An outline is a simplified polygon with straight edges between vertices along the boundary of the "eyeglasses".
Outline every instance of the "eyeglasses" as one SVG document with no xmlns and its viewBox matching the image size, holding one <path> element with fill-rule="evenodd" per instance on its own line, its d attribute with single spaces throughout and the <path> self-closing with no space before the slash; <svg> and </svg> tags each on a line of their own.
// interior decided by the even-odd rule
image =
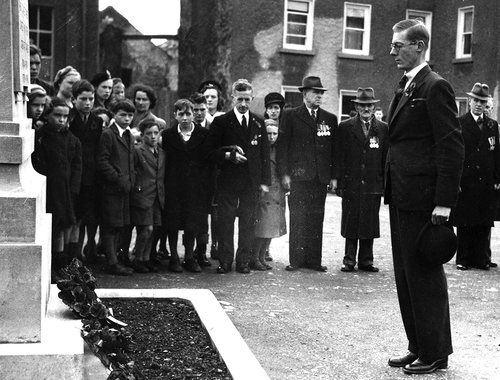
<svg viewBox="0 0 500 380">
<path fill-rule="evenodd" d="M 397 52 L 398 52 L 404 47 L 412 45 L 416 45 L 418 43 L 416 42 L 412 42 L 407 44 L 399 43 L 391 43 L 391 49 L 393 49 Z"/>
</svg>

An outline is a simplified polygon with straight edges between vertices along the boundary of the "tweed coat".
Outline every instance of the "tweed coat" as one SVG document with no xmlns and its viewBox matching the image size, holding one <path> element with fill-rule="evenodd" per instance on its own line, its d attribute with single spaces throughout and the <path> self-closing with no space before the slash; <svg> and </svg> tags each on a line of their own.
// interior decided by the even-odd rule
<svg viewBox="0 0 500 380">
<path fill-rule="evenodd" d="M 495 219 L 499 192 L 494 190 L 494 185 L 500 183 L 500 152 L 498 122 L 483 115 L 483 130 L 481 131 L 470 112 L 459 117 L 465 146 L 465 158 L 460 186 L 461 190 L 456 207 L 453 211 L 453 225 L 461 227 L 480 226 L 492 226 Z"/>
<path fill-rule="evenodd" d="M 339 174 L 337 188 L 337 192 L 342 198 L 342 210 L 341 233 L 343 237 L 351 239 L 370 239 L 380 237 L 379 213 L 381 198 L 383 192 L 384 168 L 388 149 L 387 126 L 385 122 L 372 118 L 368 138 L 364 133 L 359 115 L 339 123 L 338 138 L 338 156 Z"/>
<path fill-rule="evenodd" d="M 290 175 L 293 187 L 293 181 L 310 181 L 317 177 L 322 184 L 328 185 L 331 179 L 337 178 L 338 174 L 334 172 L 335 168 L 333 164 L 334 147 L 338 126 L 336 116 L 320 108 L 317 113 L 317 122 L 315 123 L 305 105 L 300 106 L 284 112 L 280 125 L 282 130 L 278 139 L 278 169 L 282 175 Z"/>
<path fill-rule="evenodd" d="M 211 191 L 206 187 L 210 182 L 211 164 L 208 158 L 209 149 L 207 138 L 211 131 L 196 125 L 190 139 L 185 143 L 178 131 L 177 125 L 162 132 L 162 145 L 165 155 L 165 195 L 164 224 L 168 230 L 186 230 L 194 232 L 202 232 L 206 225 L 209 208 Z"/>
</svg>

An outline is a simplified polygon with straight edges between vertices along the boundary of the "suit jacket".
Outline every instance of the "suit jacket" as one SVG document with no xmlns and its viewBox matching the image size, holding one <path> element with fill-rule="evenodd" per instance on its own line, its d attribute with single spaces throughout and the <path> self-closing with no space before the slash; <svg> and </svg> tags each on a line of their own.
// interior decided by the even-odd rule
<svg viewBox="0 0 500 380">
<path fill-rule="evenodd" d="M 136 175 L 135 179 L 135 183 L 132 190 L 130 198 L 131 205 L 143 209 L 150 209 L 153 205 L 156 198 L 158 196 L 161 208 L 163 208 L 165 203 L 164 175 L 165 173 L 165 155 L 162 149 L 158 145 L 158 157 L 155 157 L 153 153 L 147 145 L 143 143 L 135 148 L 134 155 L 134 166 Z"/>
<path fill-rule="evenodd" d="M 97 169 L 100 175 L 103 193 L 111 195 L 116 195 L 129 193 L 135 181 L 134 158 L 134 139 L 129 130 L 126 130 L 121 138 L 118 129 L 114 122 L 109 128 L 103 131 L 100 140 L 97 161 Z M 127 133 L 129 137 L 127 142 L 126 137 Z"/>
<path fill-rule="evenodd" d="M 293 181 L 309 181 L 318 178 L 321 183 L 327 184 L 338 175 L 333 164 L 334 147 L 338 126 L 336 116 L 320 108 L 317 113 L 317 122 L 315 123 L 305 105 L 300 106 L 284 112 L 281 122 L 282 129 L 278 138 L 278 168 L 281 175 L 289 175 Z"/>
<path fill-rule="evenodd" d="M 368 239 L 380 237 L 379 226 L 379 217 L 380 201 L 383 190 L 384 178 L 384 169 L 388 149 L 387 124 L 372 117 L 369 135 L 365 136 L 359 115 L 340 123 L 338 133 L 338 154 L 339 158 L 335 164 L 339 166 L 339 172 L 337 192 L 343 198 L 342 205 L 342 214 L 341 233 L 344 237 L 354 239 Z"/>
<path fill-rule="evenodd" d="M 437 205 L 454 208 L 457 200 L 464 156 L 464 148 L 460 125 L 458 119 L 454 93 L 450 84 L 426 65 L 415 77 L 402 97 L 400 102 L 396 104 L 396 96 L 391 103 L 388 112 L 390 146 L 386 166 L 385 203 L 390 203 L 399 209 L 408 210 L 432 210 Z"/>
<path fill-rule="evenodd" d="M 465 158 L 460 186 L 461 190 L 456 209 L 453 210 L 453 223 L 457 226 L 492 226 L 496 215 L 497 193 L 494 189 L 494 184 L 500 183 L 500 152 L 498 122 L 483 115 L 483 128 L 482 132 L 470 112 L 468 112 L 459 118 L 462 129 L 462 133 L 465 145 Z"/>
<path fill-rule="evenodd" d="M 229 189 L 241 190 L 249 186 L 257 190 L 260 184 L 271 185 L 271 174 L 269 150 L 269 143 L 266 129 L 263 120 L 250 112 L 247 130 L 245 131 L 238 120 L 233 109 L 227 113 L 217 117 L 213 121 L 210 127 L 211 133 L 209 137 L 209 145 L 212 150 L 211 155 L 212 159 L 219 167 L 220 172 L 217 184 L 218 190 Z M 247 163 L 237 164 L 225 159 L 225 153 L 231 150 L 236 145 L 242 148 L 247 159 Z"/>
</svg>

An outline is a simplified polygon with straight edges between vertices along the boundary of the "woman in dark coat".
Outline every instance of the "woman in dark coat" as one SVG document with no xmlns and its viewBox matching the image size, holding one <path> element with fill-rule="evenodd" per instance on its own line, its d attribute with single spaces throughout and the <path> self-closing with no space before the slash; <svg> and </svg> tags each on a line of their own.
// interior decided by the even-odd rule
<svg viewBox="0 0 500 380">
<path fill-rule="evenodd" d="M 357 115 L 339 124 L 338 142 L 339 144 L 338 155 L 339 174 L 337 192 L 342 198 L 342 210 L 341 235 L 346 238 L 345 254 L 341 271 L 346 272 L 352 272 L 356 263 L 356 253 L 359 240 L 358 269 L 377 273 L 379 269 L 373 266 L 373 239 L 380 237 L 379 212 L 384 180 L 384 166 L 388 150 L 387 131 L 387 124 L 376 119 L 373 114 L 375 106 L 374 92 L 372 88 L 359 88 L 355 104 Z"/>
<path fill-rule="evenodd" d="M 69 108 L 63 99 L 57 98 L 52 98 L 43 115 L 47 122 L 36 132 L 34 153 L 32 155 L 32 164 L 36 171 L 47 177 L 46 211 L 52 214 L 52 281 L 55 282 L 60 275 L 60 271 L 67 263 L 67 254 L 64 249 L 69 240 L 69 233 L 76 220 L 73 200 L 79 192 L 82 172 L 82 153 L 80 141 L 74 135 L 68 131 L 68 122 Z"/>
<path fill-rule="evenodd" d="M 177 238 L 179 229 L 184 231 L 183 242 L 185 249 L 184 266 L 186 270 L 193 272 L 200 272 L 201 268 L 193 256 L 193 252 L 196 234 L 206 230 L 210 190 L 206 188 L 206 184 L 211 182 L 207 176 L 210 172 L 209 162 L 207 158 L 208 150 L 206 138 L 210 132 L 206 129 L 193 124 L 193 105 L 188 99 L 180 99 L 174 104 L 175 114 L 178 124 L 162 133 L 162 147 L 165 153 L 165 202 L 164 221 L 165 227 L 168 232 L 168 239 L 172 257 L 169 263 L 169 270 L 179 272 L 180 263 L 177 248 Z"/>
</svg>

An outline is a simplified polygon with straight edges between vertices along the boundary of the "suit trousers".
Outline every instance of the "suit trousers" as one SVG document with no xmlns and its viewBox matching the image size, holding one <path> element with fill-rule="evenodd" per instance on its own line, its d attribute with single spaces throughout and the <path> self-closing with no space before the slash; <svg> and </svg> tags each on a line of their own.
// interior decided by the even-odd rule
<svg viewBox="0 0 500 380">
<path fill-rule="evenodd" d="M 238 247 L 236 255 L 236 264 L 248 265 L 249 260 L 254 238 L 255 220 L 255 213 L 257 201 L 257 192 L 250 186 L 248 186 L 241 190 L 223 189 L 219 189 L 218 194 L 218 219 L 217 223 L 218 227 L 219 257 L 219 262 L 231 265 L 234 259 L 234 221 L 238 215 Z"/>
<path fill-rule="evenodd" d="M 289 198 L 290 224 L 289 255 L 290 264 L 294 266 L 310 268 L 321 265 L 322 257 L 322 244 L 323 226 L 327 185 L 323 184 L 317 179 L 310 181 L 296 181 L 292 182 Z"/>
<path fill-rule="evenodd" d="M 402 210 L 390 205 L 390 218 L 393 259 L 398 298 L 404 326 L 409 343 L 408 350 L 418 354 L 419 359 L 428 362 L 447 357 L 452 351 L 450 320 L 447 280 L 442 265 L 426 267 L 420 265 L 417 256 L 416 243 L 418 235 L 424 226 L 431 218 L 432 210 L 414 211 Z"/>
<path fill-rule="evenodd" d="M 491 231 L 491 226 L 473 226 L 471 227 L 457 227 L 457 233 L 458 243 L 456 259 L 456 264 L 459 264 L 467 266 L 481 266 L 490 263 L 491 259 L 489 253 L 489 245 L 490 243 L 489 238 Z"/>
<path fill-rule="evenodd" d="M 346 238 L 345 247 L 345 255 L 342 264 L 356 266 L 356 255 L 358 247 L 358 240 L 359 242 L 358 267 L 365 267 L 373 264 L 373 245 L 374 239 L 350 239 Z"/>
</svg>

